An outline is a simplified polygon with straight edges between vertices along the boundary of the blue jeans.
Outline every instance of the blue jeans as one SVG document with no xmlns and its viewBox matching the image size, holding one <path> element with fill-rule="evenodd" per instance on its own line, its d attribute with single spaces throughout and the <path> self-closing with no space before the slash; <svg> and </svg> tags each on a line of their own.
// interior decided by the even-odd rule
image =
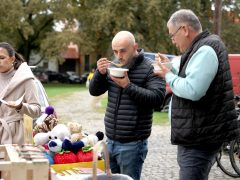
<svg viewBox="0 0 240 180">
<path fill-rule="evenodd" d="M 178 145 L 178 149 L 177 160 L 180 167 L 179 178 L 180 176 L 179 180 L 207 180 L 210 171 L 212 166 L 215 162 L 216 156 L 220 148 L 220 145 L 210 149 L 206 148 L 199 148 L 183 146 Z"/>
<path fill-rule="evenodd" d="M 110 166 L 112 173 L 116 173 L 125 174 L 131 177 L 135 180 L 140 180 L 142 168 L 145 159 L 147 155 L 148 149 L 148 141 L 146 140 L 142 140 L 126 143 L 122 143 L 108 139 L 107 142 L 107 146 L 109 154 L 110 160 Z"/>
</svg>

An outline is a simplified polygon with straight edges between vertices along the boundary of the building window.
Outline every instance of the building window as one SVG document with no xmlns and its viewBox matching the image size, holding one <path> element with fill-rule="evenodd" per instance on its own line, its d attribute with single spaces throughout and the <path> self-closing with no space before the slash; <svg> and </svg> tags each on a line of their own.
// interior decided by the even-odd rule
<svg viewBox="0 0 240 180">
<path fill-rule="evenodd" d="M 85 67 L 84 65 L 84 71 L 90 71 L 90 60 L 89 55 L 85 55 L 85 56 L 84 60 L 85 58 L 84 63 Z"/>
<path fill-rule="evenodd" d="M 48 69 L 48 62 L 43 62 L 43 67 L 46 69 Z"/>
</svg>

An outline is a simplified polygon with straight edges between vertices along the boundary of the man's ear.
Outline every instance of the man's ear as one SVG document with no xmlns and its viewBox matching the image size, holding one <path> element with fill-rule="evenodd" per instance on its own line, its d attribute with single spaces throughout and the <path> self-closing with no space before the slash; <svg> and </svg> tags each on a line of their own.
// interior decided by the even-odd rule
<svg viewBox="0 0 240 180">
<path fill-rule="evenodd" d="M 138 47 L 138 43 L 135 43 L 134 46 L 135 49 L 137 50 L 139 46 Z"/>
<path fill-rule="evenodd" d="M 182 25 L 183 32 L 184 30 L 184 35 L 187 36 L 189 36 L 191 29 L 189 29 L 189 26 L 184 25 L 183 27 Z"/>
</svg>

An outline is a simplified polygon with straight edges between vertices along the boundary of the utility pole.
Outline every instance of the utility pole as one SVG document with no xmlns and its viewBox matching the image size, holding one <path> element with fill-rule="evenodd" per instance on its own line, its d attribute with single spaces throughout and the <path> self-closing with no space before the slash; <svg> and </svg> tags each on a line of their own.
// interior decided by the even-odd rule
<svg viewBox="0 0 240 180">
<path fill-rule="evenodd" d="M 222 10 L 222 0 L 215 0 L 215 4 L 214 19 L 214 33 L 220 36 L 221 32 L 221 26 Z"/>
</svg>

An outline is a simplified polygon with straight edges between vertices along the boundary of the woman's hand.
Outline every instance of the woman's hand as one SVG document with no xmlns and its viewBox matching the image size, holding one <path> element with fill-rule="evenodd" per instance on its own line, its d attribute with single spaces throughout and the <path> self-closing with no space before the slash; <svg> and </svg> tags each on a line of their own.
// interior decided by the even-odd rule
<svg viewBox="0 0 240 180">
<path fill-rule="evenodd" d="M 17 109 L 15 110 L 20 110 L 22 107 L 22 103 L 23 102 L 19 103 L 16 101 L 8 101 L 8 104 L 5 104 L 9 107 Z"/>
</svg>

